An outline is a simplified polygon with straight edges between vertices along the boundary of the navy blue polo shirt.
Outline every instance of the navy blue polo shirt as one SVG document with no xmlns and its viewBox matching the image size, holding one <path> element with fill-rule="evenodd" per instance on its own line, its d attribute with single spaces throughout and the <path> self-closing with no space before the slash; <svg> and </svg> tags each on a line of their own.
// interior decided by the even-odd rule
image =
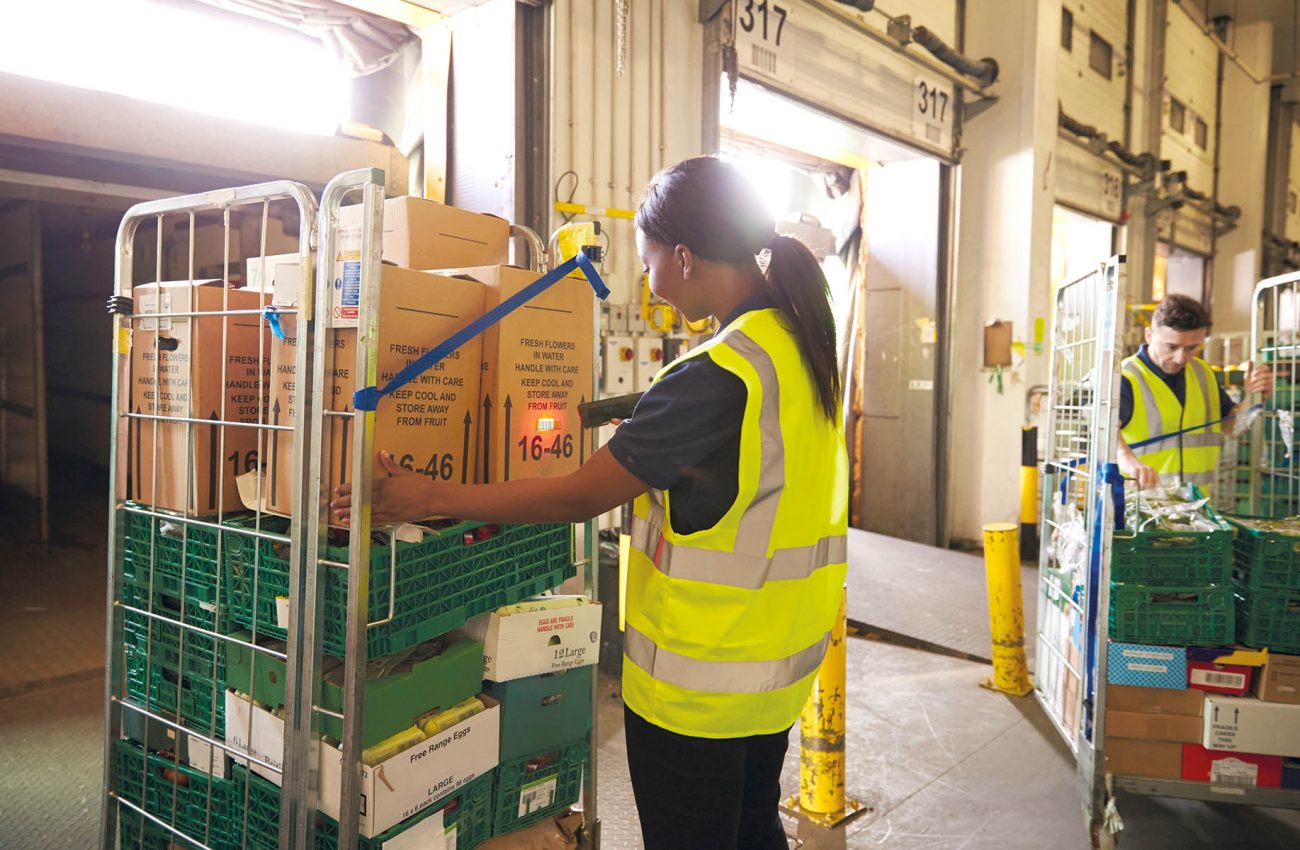
<svg viewBox="0 0 1300 850">
<path fill-rule="evenodd" d="M 1166 373 L 1150 359 L 1145 343 L 1139 350 L 1137 355 L 1148 368 L 1168 386 L 1180 405 L 1185 403 L 1186 387 L 1186 369 L 1172 375 Z M 1134 404 L 1133 387 L 1129 380 L 1125 379 L 1120 381 L 1120 398 L 1119 415 L 1121 428 L 1126 427 L 1132 417 Z M 1219 383 L 1215 374 L 1216 387 L 1219 392 L 1222 415 L 1227 416 L 1236 404 Z M 1184 427 L 1195 427 L 1196 423 L 1185 423 Z"/>
<path fill-rule="evenodd" d="M 713 527 L 737 499 L 740 435 L 747 393 L 741 378 L 717 365 L 707 353 L 686 360 L 653 384 L 639 401 L 631 418 L 620 424 L 606 446 L 621 465 L 649 487 L 670 493 L 674 531 L 683 535 Z M 761 296 L 744 301 L 723 323 L 724 328 L 745 313 L 774 306 L 768 298 Z"/>
</svg>

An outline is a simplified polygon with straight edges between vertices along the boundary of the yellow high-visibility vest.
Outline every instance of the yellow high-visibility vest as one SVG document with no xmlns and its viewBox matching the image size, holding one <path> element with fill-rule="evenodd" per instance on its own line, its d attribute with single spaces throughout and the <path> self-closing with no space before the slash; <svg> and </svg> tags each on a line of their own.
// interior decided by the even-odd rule
<svg viewBox="0 0 1300 850">
<path fill-rule="evenodd" d="M 653 489 L 636 500 L 627 575 L 627 604 L 622 697 L 629 708 L 651 723 L 680 734 L 714 739 L 781 732 L 799 718 L 828 645 L 846 574 L 848 486 L 847 459 L 840 420 L 828 421 L 793 333 L 780 310 L 768 309 L 745 313 L 710 340 L 667 366 L 657 380 L 688 358 L 708 354 L 717 365 L 739 377 L 748 391 L 740 433 L 737 500 L 715 526 L 688 534 L 674 532 L 670 493 Z"/>
<path fill-rule="evenodd" d="M 1123 379 L 1130 382 L 1133 393 L 1133 415 L 1121 432 L 1126 443 L 1131 446 L 1144 440 L 1209 423 L 1217 423 L 1223 415 L 1217 381 L 1209 365 L 1197 357 L 1186 365 L 1185 398 L 1181 406 L 1169 386 L 1147 366 L 1138 355 L 1124 359 L 1121 368 Z M 1218 423 L 1133 450 L 1140 459 L 1160 473 L 1180 473 L 1184 481 L 1206 488 L 1213 484 L 1222 441 L 1222 429 Z"/>
</svg>

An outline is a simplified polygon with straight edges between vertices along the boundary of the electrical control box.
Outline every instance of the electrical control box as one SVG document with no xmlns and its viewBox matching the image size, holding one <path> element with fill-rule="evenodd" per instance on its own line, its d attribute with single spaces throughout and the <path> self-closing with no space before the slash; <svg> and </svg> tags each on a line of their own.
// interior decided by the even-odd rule
<svg viewBox="0 0 1300 850">
<path fill-rule="evenodd" d="M 641 336 L 636 339 L 636 364 L 633 391 L 643 391 L 648 390 L 654 377 L 665 365 L 664 338 L 657 336 Z"/>
<path fill-rule="evenodd" d="M 610 395 L 626 394 L 636 391 L 635 381 L 636 375 L 636 352 L 633 339 L 625 335 L 610 334 L 605 337 L 601 388 L 603 393 Z"/>
<path fill-rule="evenodd" d="M 616 303 L 606 303 L 603 313 L 603 320 L 604 329 L 611 333 L 618 334 L 625 334 L 628 330 L 628 305 Z"/>
</svg>

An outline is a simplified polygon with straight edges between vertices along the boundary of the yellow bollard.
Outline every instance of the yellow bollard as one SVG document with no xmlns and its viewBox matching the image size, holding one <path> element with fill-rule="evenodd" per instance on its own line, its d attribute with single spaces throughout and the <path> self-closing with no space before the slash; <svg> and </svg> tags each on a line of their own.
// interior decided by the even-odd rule
<svg viewBox="0 0 1300 850">
<path fill-rule="evenodd" d="M 846 798 L 845 781 L 846 631 L 846 596 L 842 595 L 841 604 L 826 653 L 815 682 L 813 691 L 803 711 L 801 719 L 801 750 L 800 789 L 798 799 L 789 801 L 791 808 L 822 826 L 836 826 L 860 811 L 860 802 Z"/>
<path fill-rule="evenodd" d="M 994 523 L 983 526 L 989 615 L 992 638 L 993 678 L 983 684 L 1000 692 L 1018 696 L 1026 695 L 1032 688 L 1028 673 L 1024 644 L 1024 627 L 1017 526 L 1010 523 Z"/>
</svg>

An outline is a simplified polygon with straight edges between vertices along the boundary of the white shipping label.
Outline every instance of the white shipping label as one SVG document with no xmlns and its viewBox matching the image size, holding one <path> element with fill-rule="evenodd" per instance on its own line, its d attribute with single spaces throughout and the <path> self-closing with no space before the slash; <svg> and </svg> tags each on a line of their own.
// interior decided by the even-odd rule
<svg viewBox="0 0 1300 850">
<path fill-rule="evenodd" d="M 1256 786 L 1258 781 L 1258 766 L 1233 758 L 1223 758 L 1211 763 L 1210 779 L 1212 783 L 1234 786 Z"/>
<path fill-rule="evenodd" d="M 447 828 L 444 834 L 444 850 L 457 850 L 457 827 L 454 825 Z"/>
<path fill-rule="evenodd" d="M 226 778 L 225 763 L 225 751 L 211 747 L 207 742 L 190 735 L 187 742 L 187 760 L 190 766 L 221 779 Z"/>
<path fill-rule="evenodd" d="M 524 785 L 521 790 L 518 812 L 518 817 L 522 818 L 534 812 L 542 810 L 554 802 L 557 789 L 558 777 L 554 776 L 538 780 Z"/>
<path fill-rule="evenodd" d="M 791 16 L 793 3 L 774 3 L 769 0 L 737 0 L 733 5 L 736 17 L 734 31 L 738 65 L 761 75 L 786 83 L 792 83 L 795 76 L 793 61 Z"/>
<path fill-rule="evenodd" d="M 443 812 L 439 810 L 413 826 L 403 831 L 394 837 L 383 842 L 382 850 L 441 850 L 444 835 Z"/>
<path fill-rule="evenodd" d="M 168 292 L 162 293 L 160 308 L 158 292 L 153 292 L 139 296 L 136 316 L 145 316 L 152 314 L 154 318 L 139 318 L 139 328 L 143 330 L 171 330 L 173 321 L 169 318 L 157 318 L 158 314 L 164 314 L 172 312 L 172 295 Z"/>
<path fill-rule="evenodd" d="M 951 147 L 956 104 L 952 85 L 940 78 L 917 74 L 913 80 L 912 128 L 914 137 L 927 144 L 945 150 Z"/>
<path fill-rule="evenodd" d="M 289 625 L 289 597 L 277 596 L 275 600 L 276 606 L 277 627 L 281 628 L 288 629 Z"/>
<path fill-rule="evenodd" d="M 1190 676 L 1189 684 L 1234 689 L 1243 689 L 1247 683 L 1245 674 L 1199 669 L 1192 669 Z"/>
</svg>

